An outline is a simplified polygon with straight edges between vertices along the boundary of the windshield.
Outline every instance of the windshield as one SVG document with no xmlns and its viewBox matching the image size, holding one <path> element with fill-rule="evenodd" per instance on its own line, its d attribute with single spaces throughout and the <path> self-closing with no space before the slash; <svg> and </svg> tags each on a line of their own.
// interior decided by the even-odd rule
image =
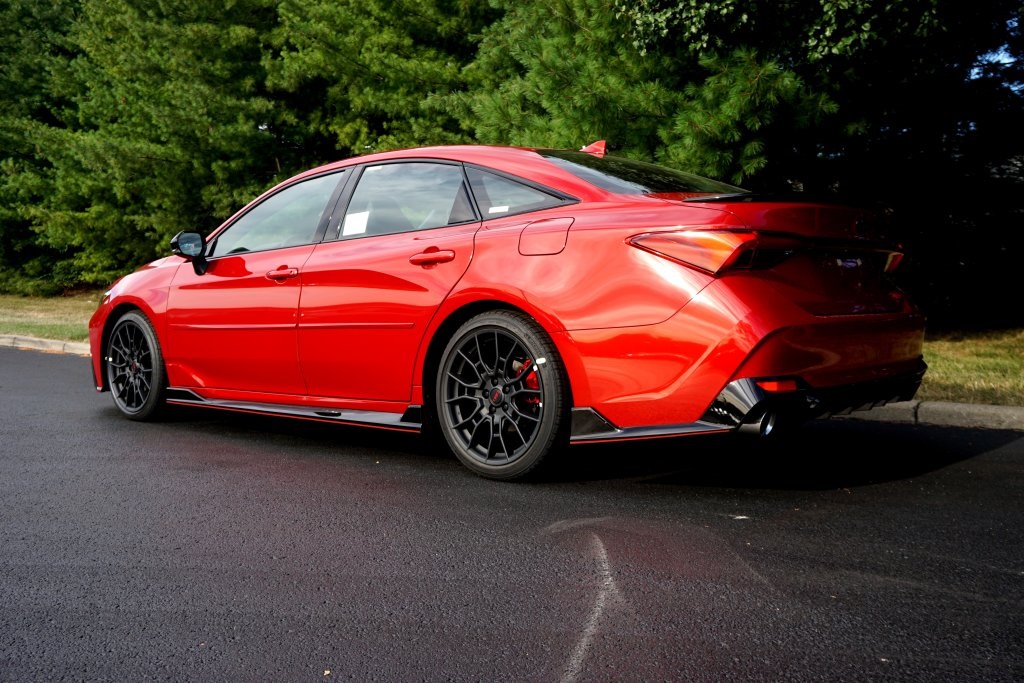
<svg viewBox="0 0 1024 683">
<path fill-rule="evenodd" d="M 588 153 L 565 150 L 539 150 L 538 152 L 549 161 L 582 179 L 607 191 L 622 194 L 700 193 L 716 195 L 746 193 L 742 188 L 658 165 L 612 156 L 598 157 Z"/>
</svg>

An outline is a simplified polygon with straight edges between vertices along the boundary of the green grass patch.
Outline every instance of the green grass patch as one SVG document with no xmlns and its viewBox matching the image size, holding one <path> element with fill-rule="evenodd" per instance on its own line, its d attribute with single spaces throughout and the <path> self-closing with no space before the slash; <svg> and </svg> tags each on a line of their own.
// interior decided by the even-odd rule
<svg viewBox="0 0 1024 683">
<path fill-rule="evenodd" d="M 0 334 L 10 334 L 77 342 L 88 341 L 88 322 L 102 297 L 102 292 L 97 290 L 76 293 L 58 297 L 46 298 L 11 295 L 0 295 Z"/>
<path fill-rule="evenodd" d="M 917 398 L 922 400 L 963 402 L 967 403 L 1024 406 L 1024 328 L 1006 331 L 975 333 L 946 333 L 929 336 L 925 343 L 925 358 L 929 368 Z M 79 342 L 87 341 L 87 323 L 103 294 L 97 290 L 50 298 L 0 295 L 0 333 Z"/>
<path fill-rule="evenodd" d="M 927 340 L 925 346 L 925 359 L 930 367 L 917 397 L 922 400 L 937 400 L 984 404 L 1024 406 L 1024 330 L 1019 329 L 996 332 L 945 334 Z"/>
</svg>

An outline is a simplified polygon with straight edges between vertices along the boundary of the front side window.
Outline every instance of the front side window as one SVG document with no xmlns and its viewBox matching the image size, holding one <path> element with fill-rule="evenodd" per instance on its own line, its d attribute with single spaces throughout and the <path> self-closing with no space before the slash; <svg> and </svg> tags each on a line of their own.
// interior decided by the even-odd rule
<svg viewBox="0 0 1024 683">
<path fill-rule="evenodd" d="M 474 221 L 476 217 L 469 200 L 461 166 L 428 162 L 404 162 L 368 166 L 361 175 L 338 231 L 337 237 L 348 238 L 424 230 Z"/>
<path fill-rule="evenodd" d="M 319 222 L 343 172 L 315 177 L 292 185 L 269 197 L 247 212 L 217 237 L 212 247 L 210 255 L 215 256 L 288 247 L 311 243 L 315 239 Z"/>
</svg>

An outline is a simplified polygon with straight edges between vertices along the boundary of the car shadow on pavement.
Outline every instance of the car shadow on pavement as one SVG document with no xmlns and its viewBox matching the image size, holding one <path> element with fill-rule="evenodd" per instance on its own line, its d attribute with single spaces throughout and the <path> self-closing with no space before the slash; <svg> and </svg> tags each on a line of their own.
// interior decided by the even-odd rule
<svg viewBox="0 0 1024 683">
<path fill-rule="evenodd" d="M 419 434 L 376 428 L 356 426 L 343 423 L 331 423 L 224 410 L 172 405 L 159 417 L 158 425 L 188 425 L 191 430 L 208 434 L 227 435 L 265 443 L 303 445 L 314 451 L 320 449 L 335 453 L 340 449 L 374 449 L 414 456 L 423 452 Z M 111 417 L 116 420 L 119 416 L 115 408 L 110 408 Z"/>
<path fill-rule="evenodd" d="M 856 487 L 914 478 L 982 455 L 1022 437 L 1016 432 L 913 425 L 853 420 L 820 420 L 805 425 L 783 441 L 763 440 L 750 435 L 732 434 L 571 446 L 551 455 L 541 468 L 525 480 L 526 485 L 555 485 L 576 482 L 627 481 L 683 487 L 744 488 L 775 490 L 821 490 Z M 179 406 L 174 406 L 161 417 L 160 425 L 187 425 L 193 433 L 223 436 L 275 446 L 292 446 L 312 457 L 341 457 L 342 452 L 357 457 L 400 458 L 412 466 L 475 479 L 442 444 L 425 436 L 378 429 Z M 111 407 L 111 419 L 119 419 Z"/>
<path fill-rule="evenodd" d="M 648 483 L 701 487 L 794 490 L 820 490 L 855 487 L 914 478 L 987 453 L 1021 437 L 1020 433 L 845 420 L 826 420 L 809 423 L 783 441 L 773 442 L 746 435 L 733 434 L 570 448 L 548 481 L 620 479 L 641 480 Z"/>
</svg>

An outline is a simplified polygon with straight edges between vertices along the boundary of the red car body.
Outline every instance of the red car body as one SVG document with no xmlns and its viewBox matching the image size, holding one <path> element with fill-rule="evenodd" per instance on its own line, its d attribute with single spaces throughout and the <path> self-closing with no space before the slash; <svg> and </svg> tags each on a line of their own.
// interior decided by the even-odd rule
<svg viewBox="0 0 1024 683">
<path fill-rule="evenodd" d="M 889 278 L 901 256 L 860 209 L 764 198 L 722 185 L 670 191 L 642 186 L 628 192 L 600 187 L 587 173 L 609 167 L 628 183 L 633 166 L 603 154 L 462 145 L 399 151 L 352 159 L 309 171 L 266 192 L 206 238 L 200 255 L 177 254 L 160 259 L 121 279 L 107 293 L 89 325 L 97 390 L 125 389 L 149 361 L 112 356 L 110 335 L 128 311 L 147 321 L 163 371 L 149 380 L 160 401 L 415 431 L 436 422 L 463 392 L 456 368 L 473 345 L 450 348 L 457 331 L 479 316 L 501 312 L 495 324 L 503 342 L 508 320 L 531 330 L 508 332 L 510 343 L 534 338 L 553 354 L 526 352 L 516 365 L 552 371 L 525 381 L 517 376 L 479 389 L 476 374 L 468 381 L 480 406 L 457 409 L 444 434 L 479 408 L 492 422 L 503 404 L 517 420 L 540 405 L 559 412 L 553 430 L 524 462 L 512 454 L 535 435 L 520 433 L 502 456 L 500 427 L 480 426 L 486 437 L 467 435 L 463 445 L 494 439 L 500 443 L 479 448 L 482 458 L 456 453 L 479 474 L 505 479 L 523 474 L 561 441 L 582 442 L 727 431 L 750 423 L 766 432 L 781 424 L 912 397 L 922 379 L 924 318 Z M 421 177 L 463 179 L 447 222 L 427 217 L 424 230 L 405 223 L 377 234 L 369 226 L 377 206 L 356 211 L 360 188 L 397 169 L 390 164 L 409 164 Z M 230 227 L 271 199 L 311 179 L 327 201 L 310 236 L 238 253 L 217 252 Z M 487 183 L 517 200 L 540 191 L 541 206 L 486 203 Z M 542 392 L 508 408 L 510 380 L 526 393 L 557 373 Z M 404 189 L 383 183 L 375 197 L 404 198 Z M 144 410 L 125 409 L 128 417 L 149 417 L 151 401 Z"/>
</svg>

